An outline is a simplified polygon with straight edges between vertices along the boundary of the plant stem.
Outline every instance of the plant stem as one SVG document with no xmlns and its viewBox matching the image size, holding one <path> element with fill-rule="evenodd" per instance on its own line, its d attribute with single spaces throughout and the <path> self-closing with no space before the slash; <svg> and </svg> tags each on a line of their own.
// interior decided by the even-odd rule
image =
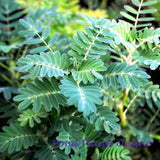
<svg viewBox="0 0 160 160">
<path fill-rule="evenodd" d="M 33 29 L 36 34 L 42 41 L 45 45 L 51 52 L 51 53 L 55 54 L 53 50 L 51 48 L 46 42 L 39 34 L 35 29 Z"/>
<path fill-rule="evenodd" d="M 10 40 L 10 37 L 11 33 L 10 28 L 9 15 L 9 6 L 8 5 L 4 8 L 6 9 L 7 17 L 6 16 L 7 22 L 7 32 L 8 40 Z"/>
<path fill-rule="evenodd" d="M 0 66 L 4 68 L 10 72 L 12 73 L 11 69 L 2 63 L 0 63 Z"/>
<path fill-rule="evenodd" d="M 8 78 L 8 77 L 3 74 L 1 75 L 3 79 L 4 78 L 7 82 L 13 86 L 14 86 L 14 85 L 13 81 Z"/>
<path fill-rule="evenodd" d="M 151 137 L 155 139 L 160 140 L 160 135 L 156 134 L 151 134 Z"/>
<path fill-rule="evenodd" d="M 85 54 L 84 60 L 86 60 L 86 59 L 88 55 L 90 50 L 98 37 L 103 30 L 105 28 L 101 27 L 103 28 L 97 33 L 96 37 L 93 38 L 92 42 L 88 48 L 86 53 Z"/>
<path fill-rule="evenodd" d="M 151 124 L 158 114 L 158 113 L 160 110 L 160 108 L 159 108 L 151 119 L 148 124 L 146 128 L 149 129 L 149 128 Z"/>
<path fill-rule="evenodd" d="M 126 114 L 128 110 L 134 101 L 137 97 L 138 95 L 138 91 L 137 93 L 130 102 L 127 107 L 125 111 L 123 112 Z"/>
<path fill-rule="evenodd" d="M 137 15 L 134 26 L 136 27 L 134 28 L 136 28 L 139 16 L 140 12 L 143 2 L 143 0 L 141 0 L 141 2 L 139 6 Z"/>
<path fill-rule="evenodd" d="M 129 90 L 130 89 L 126 88 L 124 94 L 120 108 L 119 113 L 119 114 L 121 121 L 122 127 L 125 128 L 127 124 L 126 119 L 126 117 L 123 110 L 124 110 L 124 106 L 126 102 Z"/>
</svg>

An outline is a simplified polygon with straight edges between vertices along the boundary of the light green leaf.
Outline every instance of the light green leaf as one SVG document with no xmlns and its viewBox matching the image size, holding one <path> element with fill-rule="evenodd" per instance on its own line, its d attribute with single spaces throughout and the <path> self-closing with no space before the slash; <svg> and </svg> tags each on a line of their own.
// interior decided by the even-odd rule
<svg viewBox="0 0 160 160">
<path fill-rule="evenodd" d="M 103 96 L 102 95 L 101 91 L 99 87 L 95 85 L 83 85 L 78 83 L 72 78 L 63 77 L 65 78 L 62 80 L 61 81 L 62 85 L 60 87 L 62 95 L 63 94 L 67 97 L 69 97 L 68 102 L 69 105 L 74 105 L 78 107 L 78 111 L 81 112 L 83 112 L 84 117 L 89 115 L 90 113 L 98 111 L 95 104 L 101 105 L 102 103 L 102 102 L 99 97 Z"/>
<path fill-rule="evenodd" d="M 97 72 L 104 71 L 106 70 L 106 67 L 105 67 L 103 62 L 99 60 L 95 59 L 86 59 L 88 60 L 83 60 L 80 66 L 80 67 L 79 71 L 72 71 L 72 74 L 75 78 L 76 79 L 79 81 L 83 81 L 86 84 L 89 80 L 89 82 L 94 83 L 95 79 L 94 81 L 94 77 L 99 78 L 97 79 L 101 79 L 103 78 L 101 74 Z"/>
<path fill-rule="evenodd" d="M 48 26 L 46 27 L 45 27 L 42 33 L 42 38 L 45 39 L 49 36 L 50 31 L 50 27 Z"/>
</svg>

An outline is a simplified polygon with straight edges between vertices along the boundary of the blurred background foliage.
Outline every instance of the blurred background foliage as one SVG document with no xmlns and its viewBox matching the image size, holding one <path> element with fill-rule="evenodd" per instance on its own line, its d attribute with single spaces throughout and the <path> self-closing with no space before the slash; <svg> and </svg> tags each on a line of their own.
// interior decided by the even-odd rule
<svg viewBox="0 0 160 160">
<path fill-rule="evenodd" d="M 156 8 L 157 10 L 158 11 L 154 13 L 153 16 L 154 18 L 155 16 L 155 22 L 157 22 L 157 24 L 155 25 L 159 26 L 160 24 L 160 0 L 157 0 L 157 3 L 154 5 L 152 5 L 152 8 Z"/>
<path fill-rule="evenodd" d="M 79 28 L 81 30 L 84 28 L 75 22 L 80 18 L 78 14 L 79 12 L 86 13 L 90 16 L 100 17 L 101 16 L 105 18 L 114 19 L 112 18 L 116 19 L 121 18 L 120 11 L 123 11 L 123 6 L 126 4 L 132 5 L 131 1 L 129 0 L 39 0 L 35 1 L 31 0 L 16 0 L 16 2 L 20 3 L 22 7 L 24 7 L 26 11 L 26 13 L 32 12 L 39 8 L 43 9 L 46 8 L 50 8 L 55 6 L 59 7 L 57 11 L 61 12 L 58 14 L 56 19 L 54 23 L 50 24 L 51 26 L 52 24 L 52 32 L 58 32 L 62 34 L 67 34 L 68 38 L 69 38 L 76 34 L 76 32 Z M 151 7 L 155 8 L 157 8 L 157 12 L 151 15 L 155 17 L 155 24 L 153 25 L 159 25 L 160 23 L 160 17 L 159 19 L 160 11 L 160 0 L 156 0 L 159 2 Z"/>
<path fill-rule="evenodd" d="M 51 30 L 54 34 L 54 32 L 58 32 L 61 34 L 67 34 L 68 38 L 73 37 L 71 36 L 75 35 L 77 30 L 83 30 L 82 26 L 76 23 L 76 21 L 80 18 L 78 14 L 79 12 L 86 13 L 90 16 L 94 16 L 98 18 L 101 16 L 105 18 L 113 19 L 111 18 L 117 19 L 121 17 L 120 13 L 123 9 L 123 5 L 129 3 L 129 1 L 125 0 L 75 0 L 39 0 L 35 1 L 31 0 L 17 0 L 15 1 L 19 3 L 26 9 L 26 13 L 32 12 L 39 8 L 43 9 L 46 8 L 50 8 L 56 6 L 60 7 L 57 10 L 59 13 L 56 18 L 54 23 L 48 24 L 53 27 L 51 27 Z"/>
</svg>

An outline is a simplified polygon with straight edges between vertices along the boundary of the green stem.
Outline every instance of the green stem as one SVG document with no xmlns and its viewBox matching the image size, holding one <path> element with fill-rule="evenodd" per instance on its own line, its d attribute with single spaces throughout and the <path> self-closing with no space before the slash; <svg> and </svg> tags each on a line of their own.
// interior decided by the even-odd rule
<svg viewBox="0 0 160 160">
<path fill-rule="evenodd" d="M 130 141 L 131 135 L 132 137 L 133 131 L 131 130 L 129 130 L 127 135 L 126 136 L 125 141 L 127 141 L 125 142 Z"/>
<path fill-rule="evenodd" d="M 125 111 L 123 112 L 126 114 L 128 110 L 134 101 L 137 97 L 138 95 L 138 91 L 137 93 L 130 102 L 127 107 Z"/>
<path fill-rule="evenodd" d="M 2 63 L 0 63 L 0 66 L 4 68 L 10 72 L 12 73 L 11 69 Z"/>
<path fill-rule="evenodd" d="M 27 45 L 23 51 L 23 53 L 21 57 L 25 57 L 26 54 L 28 49 L 28 47 Z"/>
<path fill-rule="evenodd" d="M 4 78 L 7 82 L 13 86 L 14 86 L 14 84 L 12 80 L 11 80 L 3 74 L 1 75 L 3 79 Z"/>
<path fill-rule="evenodd" d="M 154 120 L 158 114 L 158 113 L 160 110 L 160 108 L 159 108 L 151 119 L 146 128 L 148 129 L 146 130 L 148 130 L 151 124 Z"/>
<path fill-rule="evenodd" d="M 20 49 L 19 47 L 18 52 L 15 59 L 17 62 L 20 57 L 21 49 L 21 47 Z"/>
<path fill-rule="evenodd" d="M 130 89 L 126 88 L 125 91 L 122 101 L 119 112 L 119 114 L 121 121 L 122 127 L 125 128 L 127 126 L 126 117 L 123 110 L 124 110 L 124 106 L 126 102 L 129 90 Z"/>
<path fill-rule="evenodd" d="M 85 54 L 84 60 L 86 60 L 87 56 L 88 56 L 89 52 L 96 40 L 103 30 L 105 28 L 102 27 L 100 31 L 97 33 L 96 37 L 93 38 L 92 42 L 88 48 L 86 53 Z"/>
<path fill-rule="evenodd" d="M 141 0 L 141 2 L 139 6 L 137 15 L 134 26 L 136 27 L 134 28 L 136 28 L 139 16 L 140 12 L 143 2 L 143 0 Z"/>
<path fill-rule="evenodd" d="M 20 85 L 19 87 L 23 87 L 27 81 L 27 79 L 24 79 Z"/>
<path fill-rule="evenodd" d="M 154 139 L 160 140 L 160 135 L 155 134 L 151 134 L 151 137 Z"/>
<path fill-rule="evenodd" d="M 9 6 L 7 5 L 5 9 L 6 9 L 7 17 L 6 16 L 7 22 L 7 30 L 8 40 L 10 40 L 10 37 L 11 33 L 10 28 L 9 15 Z"/>
<path fill-rule="evenodd" d="M 39 34 L 34 28 L 34 31 L 36 34 L 42 41 L 45 45 L 51 52 L 51 53 L 55 54 L 53 50 L 51 48 L 46 42 Z"/>
</svg>

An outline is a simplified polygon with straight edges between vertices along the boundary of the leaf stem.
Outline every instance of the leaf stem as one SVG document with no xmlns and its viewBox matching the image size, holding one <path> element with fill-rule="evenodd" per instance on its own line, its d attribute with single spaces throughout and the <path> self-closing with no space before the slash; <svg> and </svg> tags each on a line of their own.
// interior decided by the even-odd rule
<svg viewBox="0 0 160 160">
<path fill-rule="evenodd" d="M 10 39 L 11 31 L 10 32 L 10 27 L 9 14 L 9 6 L 8 5 L 4 8 L 6 9 L 6 13 L 7 17 L 6 16 L 7 22 L 7 31 L 8 41 Z"/>
<path fill-rule="evenodd" d="M 143 2 L 143 0 L 141 0 L 141 2 L 139 6 L 136 18 L 134 26 L 135 26 L 135 29 L 137 25 L 140 12 Z"/>
<path fill-rule="evenodd" d="M 138 94 L 139 93 L 137 93 L 130 102 L 127 107 L 125 111 L 124 110 L 125 116 L 127 112 L 130 107 L 136 98 L 137 98 Z"/>
<path fill-rule="evenodd" d="M 148 129 L 146 130 L 148 130 L 151 124 L 154 120 L 158 114 L 158 113 L 160 110 L 160 108 L 159 108 L 151 119 L 148 124 L 146 128 Z"/>
<path fill-rule="evenodd" d="M 51 53 L 55 54 L 53 50 L 51 48 L 46 42 L 39 34 L 35 29 L 33 29 L 36 34 L 42 41 L 45 45 L 51 52 Z"/>
<path fill-rule="evenodd" d="M 98 37 L 103 30 L 103 28 L 97 33 L 96 37 L 93 38 L 92 42 L 88 48 L 86 53 L 85 54 L 84 60 L 86 60 L 87 57 L 91 48 L 92 48 L 92 46 L 95 42 Z"/>
</svg>

